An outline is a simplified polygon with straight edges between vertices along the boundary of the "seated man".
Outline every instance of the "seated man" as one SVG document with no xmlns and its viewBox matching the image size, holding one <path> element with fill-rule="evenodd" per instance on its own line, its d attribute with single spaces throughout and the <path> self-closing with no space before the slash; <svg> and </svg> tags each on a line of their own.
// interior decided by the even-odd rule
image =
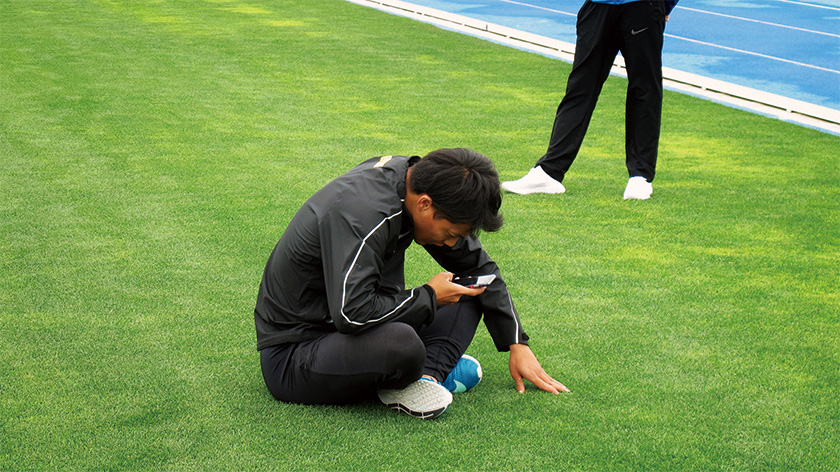
<svg viewBox="0 0 840 472">
<path fill-rule="evenodd" d="M 547 392 L 569 391 L 544 371 L 532 351 L 497 265 L 489 258 L 476 236 L 479 231 L 497 231 L 502 226 L 500 184 L 494 165 L 487 157 L 466 149 L 440 149 L 423 158 L 392 156 L 370 159 L 337 178 L 313 195 L 294 216 L 269 258 L 261 282 L 255 312 L 256 333 L 263 375 L 268 389 L 279 401 L 308 404 L 347 404 L 378 396 L 385 405 L 421 418 L 435 418 L 453 402 L 451 393 L 443 384 L 470 344 L 482 315 L 498 351 L 510 351 L 510 371 L 518 391 L 525 392 L 523 377 Z M 426 285 L 404 288 L 405 251 L 414 239 L 447 271 L 435 275 Z M 495 280 L 486 287 L 470 288 L 453 282 L 453 275 L 496 275 Z"/>
</svg>

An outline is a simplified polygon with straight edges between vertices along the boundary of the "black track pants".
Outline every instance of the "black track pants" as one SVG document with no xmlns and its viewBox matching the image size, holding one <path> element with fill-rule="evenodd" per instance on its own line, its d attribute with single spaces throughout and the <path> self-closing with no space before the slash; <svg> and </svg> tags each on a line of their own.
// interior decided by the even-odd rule
<svg viewBox="0 0 840 472">
<path fill-rule="evenodd" d="M 433 323 L 418 330 L 411 326 L 400 322 L 388 323 L 355 335 L 330 333 L 313 340 L 271 347 L 261 350 L 261 366 L 265 382 L 270 392 L 280 401 L 307 404 L 346 404 L 373 398 L 378 388 L 402 388 L 427 373 L 442 382 L 466 350 L 472 340 L 481 317 L 480 309 L 472 299 L 465 297 L 461 302 L 438 309 Z"/>
<path fill-rule="evenodd" d="M 604 83 L 608 76 L 617 53 L 621 52 L 627 68 L 628 84 L 625 112 L 625 154 L 629 176 L 643 176 L 649 181 L 654 180 L 660 132 L 662 101 L 662 72 L 661 59 L 665 21 L 662 6 L 658 1 L 638 1 L 620 5 L 607 5 L 587 1 L 578 12 L 576 49 L 573 67 L 568 79 L 566 92 L 558 107 L 547 152 L 537 163 L 554 179 L 562 181 L 577 155 L 581 146 Z"/>
</svg>

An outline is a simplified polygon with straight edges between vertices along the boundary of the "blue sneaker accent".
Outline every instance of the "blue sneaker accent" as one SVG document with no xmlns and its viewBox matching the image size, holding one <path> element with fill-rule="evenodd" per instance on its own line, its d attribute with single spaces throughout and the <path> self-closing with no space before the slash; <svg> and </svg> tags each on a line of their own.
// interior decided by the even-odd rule
<svg viewBox="0 0 840 472">
<path fill-rule="evenodd" d="M 457 393 L 464 392 L 472 388 L 480 382 L 482 377 L 482 370 L 478 361 L 471 356 L 464 354 L 443 383 L 443 386 L 447 388 L 450 392 Z"/>
</svg>

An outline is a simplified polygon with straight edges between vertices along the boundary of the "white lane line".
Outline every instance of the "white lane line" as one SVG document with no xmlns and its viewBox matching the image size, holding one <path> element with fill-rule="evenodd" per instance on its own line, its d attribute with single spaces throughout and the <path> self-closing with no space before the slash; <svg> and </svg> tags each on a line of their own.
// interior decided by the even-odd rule
<svg viewBox="0 0 840 472">
<path fill-rule="evenodd" d="M 713 15 L 744 21 L 753 22 L 765 25 L 779 27 L 788 29 L 840 38 L 840 34 L 829 33 L 815 30 L 787 25 L 731 15 L 715 12 L 697 9 L 679 5 L 675 7 L 684 10 Z M 499 2 L 523 6 L 559 14 L 576 17 L 575 13 L 568 12 L 526 3 L 513 0 L 498 0 Z M 776 0 L 784 2 L 819 7 L 820 5 L 807 4 L 790 0 Z M 840 8 L 824 7 L 825 8 L 834 9 L 840 11 Z"/>
<path fill-rule="evenodd" d="M 665 36 L 677 39 L 695 43 L 703 45 L 727 50 L 744 54 L 751 55 L 792 64 L 799 66 L 820 70 L 833 73 L 840 74 L 840 70 L 836 70 L 813 65 L 791 60 L 777 57 L 754 52 L 730 47 L 693 39 L 673 35 L 669 34 L 665 34 Z"/>
<path fill-rule="evenodd" d="M 531 4 L 519 2 L 511 0 L 498 0 L 501 2 L 523 6 L 531 7 L 533 8 L 560 14 L 577 17 L 576 13 L 572 13 L 564 11 L 552 9 Z"/>
<path fill-rule="evenodd" d="M 689 7 L 678 6 L 679 9 L 712 15 L 733 19 L 757 23 L 765 25 L 779 27 L 793 30 L 839 38 L 840 38 L 840 34 L 830 33 L 786 25 L 749 18 L 742 17 L 715 12 L 691 8 Z"/>
<path fill-rule="evenodd" d="M 828 9 L 831 10 L 840 11 L 840 8 L 824 5 L 820 5 L 816 4 L 797 1 L 791 0 L 778 0 L 776 1 L 787 3 L 818 8 Z"/>
</svg>

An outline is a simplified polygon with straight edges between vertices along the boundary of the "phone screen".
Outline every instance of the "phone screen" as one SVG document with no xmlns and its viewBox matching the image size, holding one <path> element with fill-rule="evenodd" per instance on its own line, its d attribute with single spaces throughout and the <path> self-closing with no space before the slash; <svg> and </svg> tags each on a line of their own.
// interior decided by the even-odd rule
<svg viewBox="0 0 840 472">
<path fill-rule="evenodd" d="M 471 276 L 457 277 L 453 279 L 453 283 L 456 283 L 465 286 L 469 288 L 478 288 L 483 287 L 488 285 L 496 278 L 495 274 L 490 274 L 486 275 L 476 276 Z"/>
</svg>

